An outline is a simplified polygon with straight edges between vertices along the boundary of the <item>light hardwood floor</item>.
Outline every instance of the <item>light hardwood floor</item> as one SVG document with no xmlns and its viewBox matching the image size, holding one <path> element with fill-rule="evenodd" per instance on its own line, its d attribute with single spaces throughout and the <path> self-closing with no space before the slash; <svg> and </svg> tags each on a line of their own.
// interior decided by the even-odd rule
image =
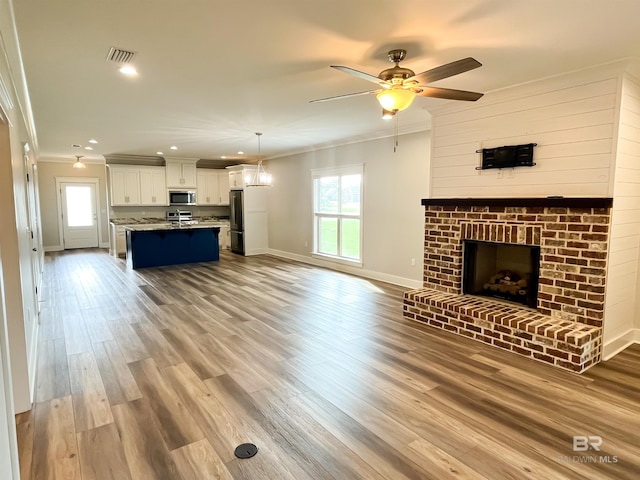
<svg viewBox="0 0 640 480">
<path fill-rule="evenodd" d="M 220 262 L 133 271 L 101 250 L 49 254 L 46 258 L 39 349 L 36 402 L 31 412 L 17 416 L 22 479 L 256 479 L 260 480 L 351 479 L 640 479 L 640 349 L 637 345 L 580 376 L 402 319 L 402 288 L 267 256 L 245 258 L 224 252 Z M 601 451 L 573 452 L 574 435 L 602 437 Z M 247 441 L 259 447 L 256 457 L 242 460 L 234 457 L 234 447 Z"/>
</svg>

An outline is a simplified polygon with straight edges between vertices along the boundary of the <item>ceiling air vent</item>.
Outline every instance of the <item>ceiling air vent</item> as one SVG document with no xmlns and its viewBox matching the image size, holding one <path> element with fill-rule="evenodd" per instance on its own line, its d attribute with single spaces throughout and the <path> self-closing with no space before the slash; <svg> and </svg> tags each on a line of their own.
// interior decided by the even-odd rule
<svg viewBox="0 0 640 480">
<path fill-rule="evenodd" d="M 111 47 L 109 51 L 107 56 L 107 60 L 116 62 L 121 63 L 131 63 L 136 53 L 132 51 L 114 47 Z"/>
</svg>

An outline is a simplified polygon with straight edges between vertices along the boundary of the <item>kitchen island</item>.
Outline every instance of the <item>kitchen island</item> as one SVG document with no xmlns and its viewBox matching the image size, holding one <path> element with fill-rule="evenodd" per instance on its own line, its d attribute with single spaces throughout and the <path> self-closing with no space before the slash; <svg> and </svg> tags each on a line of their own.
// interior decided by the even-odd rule
<svg viewBox="0 0 640 480">
<path fill-rule="evenodd" d="M 138 225 L 125 227 L 126 233 L 126 251 L 127 263 L 132 269 L 189 263 L 219 261 L 219 242 L 218 237 L 221 227 L 208 225 L 194 224 L 196 225 L 168 226 L 161 225 L 155 226 Z"/>
</svg>

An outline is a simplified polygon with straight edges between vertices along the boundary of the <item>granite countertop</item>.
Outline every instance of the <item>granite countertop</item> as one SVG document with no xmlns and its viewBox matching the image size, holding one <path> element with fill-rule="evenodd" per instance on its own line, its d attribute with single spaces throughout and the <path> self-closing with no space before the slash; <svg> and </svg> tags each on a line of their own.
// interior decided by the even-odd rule
<svg viewBox="0 0 640 480">
<path fill-rule="evenodd" d="M 152 231 L 175 230 L 201 229 L 208 228 L 219 228 L 219 226 L 211 223 L 183 224 L 179 225 L 175 224 L 170 224 L 166 223 L 166 224 L 152 226 L 143 224 L 137 225 L 129 225 L 125 226 L 125 230 L 132 231 Z"/>
<path fill-rule="evenodd" d="M 157 217 L 147 217 L 143 218 L 114 218 L 109 221 L 115 225 L 133 225 L 156 224 L 166 224 L 168 223 L 165 218 Z"/>
<path fill-rule="evenodd" d="M 150 225 L 165 225 L 169 226 L 171 224 L 165 218 L 151 217 L 146 217 L 144 218 L 114 218 L 109 221 L 114 225 L 125 226 Z M 229 217 L 200 216 L 202 217 L 193 217 L 193 220 L 211 225 L 212 223 L 224 226 L 229 224 Z"/>
</svg>

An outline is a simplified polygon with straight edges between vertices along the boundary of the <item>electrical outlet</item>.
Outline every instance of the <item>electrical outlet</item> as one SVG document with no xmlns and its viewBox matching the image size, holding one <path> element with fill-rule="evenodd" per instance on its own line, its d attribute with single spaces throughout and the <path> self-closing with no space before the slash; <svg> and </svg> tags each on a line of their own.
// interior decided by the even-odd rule
<svg viewBox="0 0 640 480">
<path fill-rule="evenodd" d="M 305 247 L 308 247 L 308 241 L 305 241 L 304 244 Z"/>
<path fill-rule="evenodd" d="M 411 266 L 415 266 L 416 264 L 416 260 L 417 259 L 413 258 L 411 260 Z"/>
</svg>

